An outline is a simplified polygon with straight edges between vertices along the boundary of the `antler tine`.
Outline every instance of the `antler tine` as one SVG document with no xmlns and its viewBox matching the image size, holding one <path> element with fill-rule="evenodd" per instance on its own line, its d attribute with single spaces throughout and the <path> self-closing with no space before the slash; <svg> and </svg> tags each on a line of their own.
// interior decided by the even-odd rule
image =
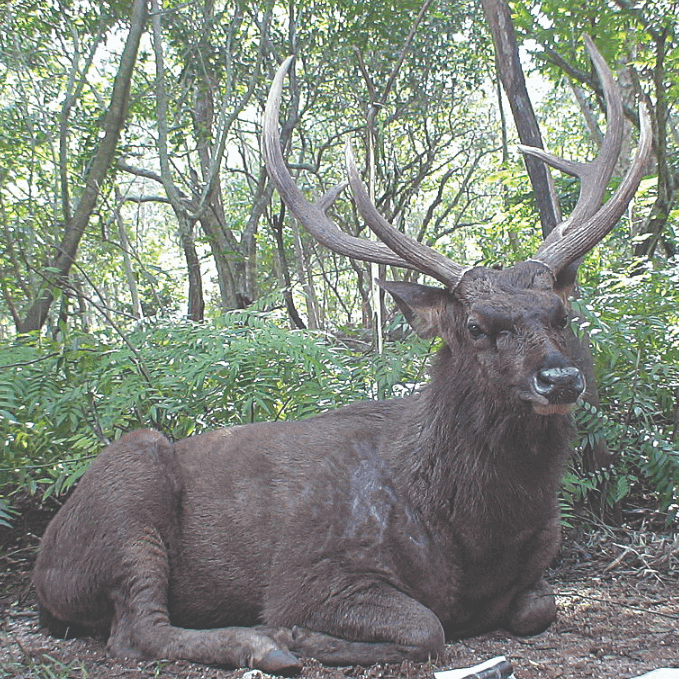
<svg viewBox="0 0 679 679">
<path fill-rule="evenodd" d="M 580 179 L 580 197 L 570 217 L 560 224 L 554 238 L 558 237 L 568 229 L 568 225 L 581 219 L 586 219 L 598 210 L 622 148 L 624 121 L 620 91 L 611 71 L 589 36 L 585 35 L 585 45 L 603 86 L 607 121 L 606 132 L 598 156 L 587 164 L 563 159 L 531 146 L 520 146 L 521 151 L 536 157 L 555 168 Z"/>
<path fill-rule="evenodd" d="M 355 162 L 351 142 L 348 141 L 345 152 L 348 177 L 354 199 L 361 215 L 366 223 L 376 236 L 394 252 L 411 263 L 412 267 L 421 272 L 431 276 L 448 286 L 452 288 L 458 283 L 464 273 L 466 268 L 452 261 L 437 251 L 402 233 L 396 229 L 380 214 L 370 198 L 367 190 L 359 175 Z"/>
<path fill-rule="evenodd" d="M 580 179 L 580 194 L 576 206 L 569 217 L 554 229 L 551 241 L 564 235 L 570 224 L 588 218 L 598 210 L 622 148 L 624 126 L 623 107 L 619 89 L 605 61 L 589 36 L 584 35 L 585 44 L 603 87 L 607 116 L 607 127 L 600 151 L 595 159 L 586 163 L 565 160 L 537 148 L 520 146 L 522 152 L 535 156 L 553 167 Z"/>
<path fill-rule="evenodd" d="M 622 216 L 633 197 L 645 172 L 652 148 L 652 134 L 650 117 L 646 108 L 643 104 L 640 108 L 640 139 L 634 158 L 623 180 L 607 203 L 588 219 L 579 223 L 572 223 L 566 234 L 561 238 L 540 248 L 534 259 L 547 265 L 553 272 L 557 273 L 579 259 L 608 234 Z"/>
<path fill-rule="evenodd" d="M 413 269 L 414 265 L 395 254 L 384 245 L 349 235 L 342 231 L 334 221 L 327 216 L 326 211 L 341 191 L 344 184 L 328 191 L 316 204 L 307 201 L 287 170 L 281 151 L 278 123 L 279 112 L 284 79 L 293 60 L 292 55 L 282 63 L 277 72 L 270 90 L 263 119 L 262 149 L 268 174 L 283 200 L 309 233 L 319 242 L 337 253 L 361 260 L 375 262 L 387 265 Z"/>
<path fill-rule="evenodd" d="M 598 156 L 588 163 L 580 163 L 559 158 L 540 149 L 521 146 L 522 151 L 538 158 L 555 168 L 579 178 L 581 183 L 578 201 L 570 216 L 554 228 L 541 245 L 534 259 L 549 265 L 556 274 L 561 271 L 584 255 L 615 226 L 635 192 L 641 179 L 650 151 L 650 128 L 645 130 L 644 125 L 649 119 L 642 114 L 642 126 L 640 143 L 633 163 L 623 183 L 627 182 L 625 191 L 621 193 L 622 183 L 614 196 L 605 206 L 601 207 L 601 202 L 621 151 L 624 127 L 623 106 L 619 88 L 610 70 L 589 36 L 584 35 L 585 44 L 603 87 L 607 113 L 607 130 Z"/>
</svg>

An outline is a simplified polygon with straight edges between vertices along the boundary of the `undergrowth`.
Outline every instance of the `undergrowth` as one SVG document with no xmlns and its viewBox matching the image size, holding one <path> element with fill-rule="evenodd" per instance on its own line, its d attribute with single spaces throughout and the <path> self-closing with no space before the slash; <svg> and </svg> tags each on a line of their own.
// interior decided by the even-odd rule
<svg viewBox="0 0 679 679">
<path fill-rule="evenodd" d="M 0 489 L 12 488 L 45 497 L 67 491 L 81 476 L 102 447 L 125 432 L 142 427 L 153 427 L 175 440 L 215 428 L 266 420 L 298 419 L 358 400 L 389 397 L 407 391 L 422 381 L 429 345 L 412 336 L 402 342 L 389 344 L 382 356 L 354 350 L 326 333 L 288 330 L 263 313 L 233 312 L 218 320 L 203 324 L 159 322 L 141 324 L 122 341 L 106 332 L 96 334 L 72 333 L 58 340 L 24 337 L 4 346 L 0 377 Z M 0 497 L 0 523 L 8 525 L 12 518 L 12 497 Z"/>
</svg>

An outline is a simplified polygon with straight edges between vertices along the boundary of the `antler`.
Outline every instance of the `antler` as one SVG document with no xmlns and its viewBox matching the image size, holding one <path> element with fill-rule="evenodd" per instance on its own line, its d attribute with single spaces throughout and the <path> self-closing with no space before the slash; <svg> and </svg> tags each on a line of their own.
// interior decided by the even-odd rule
<svg viewBox="0 0 679 679">
<path fill-rule="evenodd" d="M 346 149 L 346 162 L 349 181 L 356 204 L 363 219 L 376 236 L 394 252 L 410 262 L 415 269 L 433 277 L 451 287 L 455 286 L 465 272 L 466 268 L 454 262 L 434 249 L 427 246 L 394 228 L 378 211 L 370 199 L 366 188 L 360 177 L 356 167 L 351 144 L 348 142 Z"/>
<path fill-rule="evenodd" d="M 281 197 L 311 235 L 329 249 L 352 258 L 415 270 L 433 277 L 452 289 L 457 285 L 467 269 L 433 249 L 398 231 L 381 216 L 372 202 L 356 168 L 351 147 L 347 146 L 346 158 L 349 181 L 356 204 L 365 222 L 382 242 L 376 243 L 347 234 L 325 213 L 346 185 L 336 186 L 313 204 L 306 200 L 286 168 L 281 152 L 278 120 L 283 82 L 293 58 L 289 56 L 279 68 L 272 84 L 264 114 L 262 147 L 267 170 Z M 603 86 L 607 112 L 607 129 L 599 155 L 587 164 L 566 160 L 534 147 L 520 146 L 522 152 L 533 155 L 555 168 L 579 178 L 581 183 L 579 199 L 569 218 L 557 225 L 544 241 L 533 259 L 546 265 L 556 276 L 583 256 L 613 228 L 624 212 L 639 185 L 651 152 L 652 140 L 650 120 L 644 105 L 640 109 L 640 140 L 634 159 L 625 177 L 609 201 L 601 207 L 601 203 L 622 147 L 624 122 L 622 101 L 619 89 L 608 67 L 589 37 L 585 36 L 586 46 Z"/>
<path fill-rule="evenodd" d="M 645 106 L 640 106 L 640 140 L 632 163 L 618 188 L 606 204 L 601 207 L 601 202 L 622 148 L 624 123 L 622 100 L 619 88 L 608 67 L 589 36 L 584 35 L 585 44 L 603 87 L 607 113 L 607 130 L 598 156 L 587 164 L 565 160 L 534 147 L 520 146 L 522 152 L 535 156 L 555 168 L 579 178 L 581 183 L 578 201 L 569 218 L 556 226 L 543 242 L 533 259 L 545 264 L 557 275 L 571 264 L 577 261 L 607 235 L 623 214 L 639 185 L 649 158 L 652 146 L 651 124 Z"/>
<path fill-rule="evenodd" d="M 270 90 L 263 119 L 262 149 L 268 173 L 278 192 L 293 213 L 313 237 L 334 252 L 354 258 L 398 267 L 415 268 L 411 264 L 394 253 L 381 243 L 376 243 L 352 236 L 342 231 L 326 212 L 347 184 L 342 184 L 335 187 L 314 203 L 307 201 L 287 170 L 281 151 L 278 121 L 283 82 L 293 59 L 292 55 L 286 59 L 278 69 Z"/>
<path fill-rule="evenodd" d="M 348 173 L 356 203 L 367 224 L 384 243 L 379 243 L 352 236 L 342 231 L 326 213 L 346 184 L 335 187 L 314 203 L 307 201 L 287 170 L 281 151 L 278 121 L 283 82 L 293 57 L 288 57 L 279 68 L 272 84 L 263 119 L 262 150 L 269 175 L 279 193 L 290 209 L 314 238 L 333 251 L 356 259 L 416 270 L 432 276 L 441 282 L 451 287 L 457 284 L 465 269 L 449 260 L 443 255 L 396 230 L 380 215 L 372 204 L 360 179 L 349 148 L 347 152 Z"/>
</svg>

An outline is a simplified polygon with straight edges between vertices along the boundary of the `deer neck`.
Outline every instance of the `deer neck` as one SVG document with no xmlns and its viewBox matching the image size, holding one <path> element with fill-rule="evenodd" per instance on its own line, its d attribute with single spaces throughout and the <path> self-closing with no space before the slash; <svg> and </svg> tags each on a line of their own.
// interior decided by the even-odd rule
<svg viewBox="0 0 679 679">
<path fill-rule="evenodd" d="M 432 372 L 432 380 L 417 398 L 412 409 L 410 422 L 400 442 L 400 453 L 407 462 L 405 483 L 422 510 L 437 513 L 449 511 L 452 498 L 465 496 L 467 502 L 476 506 L 484 500 L 479 495 L 517 491 L 539 487 L 552 494 L 558 486 L 568 455 L 571 424 L 569 416 L 560 415 L 542 416 L 520 403 L 512 402 L 499 386 L 497 392 L 489 394 L 478 388 L 483 381 L 468 364 L 452 360 L 450 349 L 444 348 Z"/>
</svg>

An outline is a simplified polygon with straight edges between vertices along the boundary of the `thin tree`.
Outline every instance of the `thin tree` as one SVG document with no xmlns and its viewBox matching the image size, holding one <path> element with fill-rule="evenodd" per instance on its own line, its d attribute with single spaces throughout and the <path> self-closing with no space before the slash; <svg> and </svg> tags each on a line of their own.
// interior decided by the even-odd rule
<svg viewBox="0 0 679 679">
<path fill-rule="evenodd" d="M 16 324 L 18 334 L 40 330 L 46 322 L 54 297 L 54 289 L 66 279 L 75 260 L 80 242 L 96 205 L 104 181 L 113 161 L 115 152 L 128 112 L 131 78 L 135 67 L 140 40 L 144 30 L 147 16 L 146 0 L 133 0 L 130 20 L 130 28 L 122 54 L 112 93 L 111 100 L 104 122 L 104 133 L 93 157 L 79 201 L 71 216 L 66 220 L 61 241 L 54 255 L 40 273 L 44 282 L 23 317 Z"/>
</svg>

